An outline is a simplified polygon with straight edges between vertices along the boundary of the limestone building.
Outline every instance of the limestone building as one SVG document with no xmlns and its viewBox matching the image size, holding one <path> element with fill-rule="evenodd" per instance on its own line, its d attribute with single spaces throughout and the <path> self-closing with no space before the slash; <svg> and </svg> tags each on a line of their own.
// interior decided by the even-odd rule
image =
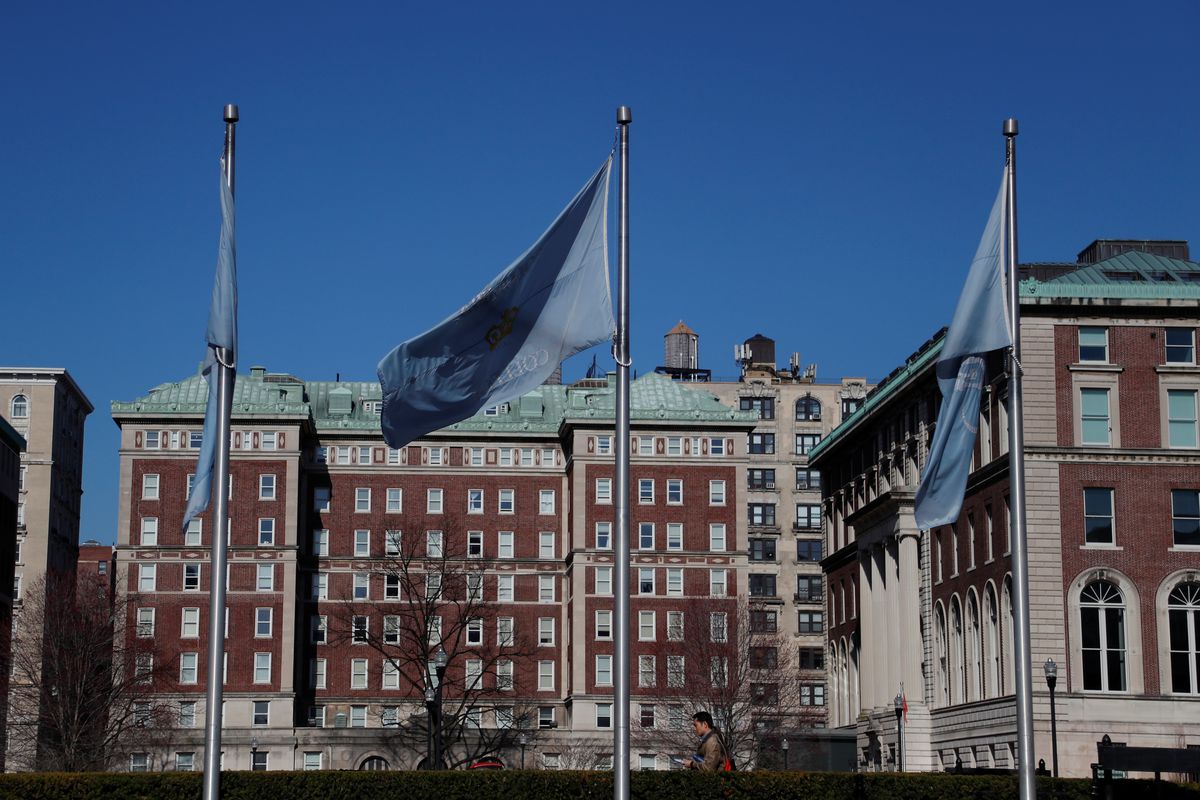
<svg viewBox="0 0 1200 800">
<path fill-rule="evenodd" d="M 1064 776 L 1088 776 L 1102 735 L 1130 746 L 1193 747 L 1200 745 L 1200 460 L 1197 421 L 1200 368 L 1196 359 L 1200 265 L 1187 259 L 1185 243 L 1107 241 L 1094 242 L 1075 262 L 1026 265 L 1021 285 L 1024 410 L 1036 756 L 1053 769 L 1046 661 L 1055 662 L 1059 771 Z M 894 769 L 899 761 L 895 697 L 908 700 L 903 759 L 909 770 L 1016 767 L 1006 396 L 1003 358 L 993 357 L 979 415 L 979 438 L 958 522 L 925 532 L 913 524 L 913 501 L 941 401 L 933 370 L 943 339 L 940 332 L 891 373 L 809 456 L 822 473 L 827 553 L 822 565 L 829 584 L 830 723 L 856 731 L 860 769 Z"/>
</svg>

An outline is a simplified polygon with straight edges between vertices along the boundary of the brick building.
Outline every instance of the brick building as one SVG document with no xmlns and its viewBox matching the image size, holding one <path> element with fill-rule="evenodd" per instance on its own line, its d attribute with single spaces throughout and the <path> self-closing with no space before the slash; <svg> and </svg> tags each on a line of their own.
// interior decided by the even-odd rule
<svg viewBox="0 0 1200 800">
<path fill-rule="evenodd" d="M 1200 746 L 1200 451 L 1197 438 L 1197 307 L 1200 303 L 1200 264 L 1187 260 L 1186 244 L 1099 241 L 1070 264 L 1027 264 L 1021 286 L 1025 437 L 1036 755 L 1051 765 L 1050 697 L 1042 665 L 1051 658 L 1057 667 L 1056 711 L 1061 775 L 1086 776 L 1102 734 L 1128 746 Z M 894 699 L 902 690 L 908 705 L 903 747 L 908 770 L 1015 767 L 1006 395 L 1002 358 L 993 357 L 980 409 L 978 447 L 957 523 L 921 532 L 912 519 L 913 500 L 940 402 L 933 369 L 943 339 L 939 333 L 878 385 L 860 408 L 809 455 L 822 474 L 826 517 L 831 723 L 857 731 L 860 769 L 895 768 L 898 756 Z"/>
<path fill-rule="evenodd" d="M 230 769 L 392 769 L 416 767 L 429 753 L 429 718 L 440 703 L 448 763 L 461 763 L 485 751 L 547 767 L 592 766 L 611 757 L 613 638 L 612 566 L 614 377 L 540 389 L 396 450 L 386 447 L 379 430 L 380 390 L 375 382 L 310 382 L 256 368 L 238 379 L 234 400 L 223 764 Z M 746 584 L 745 446 L 755 415 L 726 407 L 709 393 L 650 374 L 632 385 L 631 550 L 634 763 L 664 769 L 697 699 L 694 686 L 736 686 L 731 671 L 746 647 L 735 624 Z M 179 707 L 169 742 L 132 756 L 131 769 L 194 768 L 202 762 L 211 519 L 205 513 L 183 532 L 181 524 L 200 438 L 206 391 L 195 375 L 112 408 L 121 433 L 121 497 L 117 554 L 117 585 L 132 598 L 127 636 L 154 637 L 156 692 Z M 447 653 L 444 676 L 435 667 L 439 648 Z M 769 718 L 772 709 L 759 701 L 752 713 Z M 702 657 L 690 648 L 706 642 Z"/>
</svg>

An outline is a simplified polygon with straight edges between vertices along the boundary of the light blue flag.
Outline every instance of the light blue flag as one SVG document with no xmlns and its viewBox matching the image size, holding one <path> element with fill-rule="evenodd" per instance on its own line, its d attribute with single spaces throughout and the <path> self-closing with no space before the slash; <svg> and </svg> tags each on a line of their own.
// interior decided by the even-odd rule
<svg viewBox="0 0 1200 800">
<path fill-rule="evenodd" d="M 607 202 L 611 155 L 536 243 L 490 283 L 473 301 L 434 328 L 397 346 L 379 362 L 378 371 L 383 394 L 382 427 L 386 442 L 396 449 L 425 434 L 470 417 L 483 408 L 510 401 L 538 387 L 568 356 L 611 339 L 615 330 L 609 287 L 607 256 Z"/>
<path fill-rule="evenodd" d="M 224 165 L 222 160 L 220 187 L 222 219 L 218 258 L 206 334 L 207 348 L 202 370 L 208 385 L 208 395 L 202 441 L 191 494 L 182 524 L 185 531 L 191 519 L 208 508 L 215 463 L 218 417 L 223 410 L 219 408 L 217 397 L 218 380 L 215 368 L 218 364 L 217 348 L 223 349 L 226 361 L 230 366 L 236 363 L 237 323 L 237 286 L 234 201 L 224 173 Z"/>
<path fill-rule="evenodd" d="M 936 365 L 936 372 L 943 399 L 928 457 L 915 500 L 915 517 L 918 528 L 925 530 L 956 521 L 959 516 L 978 428 L 980 395 L 985 379 L 985 356 L 989 352 L 1012 344 L 1007 316 L 1003 276 L 1002 249 L 1004 226 L 1005 185 L 1003 180 L 973 261 Z"/>
</svg>

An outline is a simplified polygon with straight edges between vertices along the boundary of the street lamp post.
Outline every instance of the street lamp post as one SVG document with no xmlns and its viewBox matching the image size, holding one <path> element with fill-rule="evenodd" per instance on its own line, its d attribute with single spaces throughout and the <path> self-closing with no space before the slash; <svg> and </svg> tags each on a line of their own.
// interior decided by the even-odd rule
<svg viewBox="0 0 1200 800">
<path fill-rule="evenodd" d="M 431 768 L 437 770 L 443 769 L 443 691 L 444 677 L 448 662 L 448 654 L 440 645 L 434 657 L 435 670 L 437 679 L 434 694 L 434 703 L 431 712 L 431 726 L 433 730 L 433 764 Z"/>
<path fill-rule="evenodd" d="M 1050 696 L 1051 731 L 1052 745 L 1052 773 L 1054 777 L 1059 777 L 1059 764 L 1057 748 L 1057 732 L 1055 698 L 1055 692 L 1057 680 L 1057 666 L 1053 659 L 1047 659 L 1044 665 L 1044 673 Z"/>
<path fill-rule="evenodd" d="M 434 769 L 435 759 L 434 731 L 437 709 L 437 692 L 432 686 L 428 686 L 425 690 L 425 703 L 428 714 L 427 759 L 426 769 Z"/>
<path fill-rule="evenodd" d="M 897 725 L 897 737 L 898 763 L 899 771 L 904 772 L 905 768 L 904 741 L 903 736 L 903 723 L 902 719 L 903 711 L 903 699 L 902 695 L 898 693 L 894 699 L 894 707 Z"/>
<path fill-rule="evenodd" d="M 518 735 L 518 742 L 521 752 L 521 769 L 525 770 L 525 751 L 528 741 L 528 736 L 523 732 Z"/>
<path fill-rule="evenodd" d="M 785 738 L 783 738 L 780 745 L 783 754 L 784 768 L 785 772 L 789 770 L 788 758 L 789 754 L 789 741 Z"/>
<path fill-rule="evenodd" d="M 251 770 L 253 771 L 257 770 L 257 760 L 256 758 L 258 746 L 258 741 L 257 737 L 252 737 L 251 742 Z"/>
</svg>

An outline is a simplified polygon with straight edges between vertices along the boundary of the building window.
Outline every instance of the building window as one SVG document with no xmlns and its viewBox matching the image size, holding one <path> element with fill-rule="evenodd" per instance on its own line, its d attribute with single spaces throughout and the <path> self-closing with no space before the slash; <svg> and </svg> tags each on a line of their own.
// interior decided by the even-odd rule
<svg viewBox="0 0 1200 800">
<path fill-rule="evenodd" d="M 156 564 L 140 564 L 139 569 L 138 592 L 152 592 L 156 590 Z"/>
<path fill-rule="evenodd" d="M 611 529 L 612 523 L 607 521 L 597 522 L 595 530 L 596 534 L 595 545 L 597 550 L 608 550 L 612 548 L 611 537 Z"/>
<path fill-rule="evenodd" d="M 1191 328 L 1166 328 L 1165 333 L 1165 361 L 1169 364 L 1195 364 L 1195 330 Z"/>
<path fill-rule="evenodd" d="M 327 637 L 327 615 L 319 615 L 311 618 L 311 642 L 318 644 L 325 644 Z"/>
<path fill-rule="evenodd" d="M 514 532 L 510 531 L 498 531 L 498 546 L 497 557 L 501 559 L 510 559 L 514 558 Z"/>
<path fill-rule="evenodd" d="M 799 668 L 818 670 L 824 669 L 824 650 L 821 648 L 815 648 L 803 647 L 799 649 Z"/>
<path fill-rule="evenodd" d="M 797 557 L 798 561 L 807 562 L 818 562 L 822 557 L 823 546 L 821 540 L 797 540 Z"/>
<path fill-rule="evenodd" d="M 270 683 L 271 679 L 271 653 L 254 653 L 254 671 L 253 682 L 259 684 Z"/>
<path fill-rule="evenodd" d="M 305 751 L 303 757 L 303 771 L 318 771 L 322 769 L 322 759 L 323 753 L 320 751 Z"/>
<path fill-rule="evenodd" d="M 501 575 L 497 577 L 497 602 L 512 602 L 514 599 L 514 576 L 510 575 Z"/>
<path fill-rule="evenodd" d="M 276 499 L 276 476 L 273 474 L 263 474 L 259 476 L 259 499 L 268 501 Z"/>
<path fill-rule="evenodd" d="M 710 523 L 709 527 L 710 531 L 709 544 L 709 550 L 712 552 L 725 552 L 727 548 L 726 527 L 725 523 Z"/>
<path fill-rule="evenodd" d="M 160 431 L 145 431 L 145 449 L 150 450 L 156 450 L 160 448 Z M 16 416 L 14 412 L 14 417 Z"/>
<path fill-rule="evenodd" d="M 638 637 L 639 641 L 654 641 L 656 637 L 656 611 L 639 611 L 638 620 Z"/>
<path fill-rule="evenodd" d="M 751 597 L 765 598 L 773 598 L 777 596 L 776 575 L 752 574 L 748 576 L 749 592 Z"/>
<path fill-rule="evenodd" d="M 268 638 L 272 636 L 273 620 L 273 609 L 269 607 L 264 607 L 255 609 L 255 637 L 260 638 Z"/>
<path fill-rule="evenodd" d="M 800 529 L 821 529 L 821 506 L 818 504 L 810 504 L 798 503 L 796 506 L 796 527 Z"/>
<path fill-rule="evenodd" d="M 554 691 L 554 684 L 555 662 L 551 660 L 540 660 L 538 663 L 538 691 Z M 541 707 L 539 710 L 539 727 L 544 728 L 553 727 L 553 707 Z M 543 713 L 549 708 L 549 724 L 546 724 L 546 715 Z"/>
<path fill-rule="evenodd" d="M 155 630 L 155 609 L 150 607 L 137 608 L 136 625 L 136 636 L 140 638 L 153 638 Z M 183 635 L 187 636 L 187 629 L 188 611 L 196 611 L 198 615 L 198 609 L 184 609 L 183 614 L 183 623 L 184 631 Z M 197 630 L 193 635 L 198 635 L 198 623 Z"/>
<path fill-rule="evenodd" d="M 366 728 L 367 705 L 353 705 L 349 708 L 351 709 L 350 724 L 351 728 Z"/>
<path fill-rule="evenodd" d="M 538 619 L 538 646 L 553 646 L 555 642 L 555 618 L 551 617 L 542 617 Z M 501 645 L 512 645 L 514 642 L 513 638 L 511 618 L 506 618 L 509 619 L 508 630 L 500 642 Z M 501 622 L 503 622 L 505 618 L 501 618 Z"/>
<path fill-rule="evenodd" d="M 29 406 L 28 398 L 23 394 L 15 394 L 12 399 L 10 404 L 11 412 L 12 419 L 23 419 L 28 418 Z M 147 449 L 151 449 L 149 445 L 149 435 L 147 435 Z"/>
<path fill-rule="evenodd" d="M 554 490 L 539 490 L 539 514 L 544 515 L 552 515 L 555 513 L 556 499 Z"/>
<path fill-rule="evenodd" d="M 748 484 L 747 488 L 750 490 L 773 490 L 775 487 L 775 469 L 748 469 L 747 474 Z"/>
<path fill-rule="evenodd" d="M 439 488 L 431 488 L 427 490 L 427 514 L 441 514 L 443 511 L 443 490 Z"/>
<path fill-rule="evenodd" d="M 637 451 L 639 456 L 648 456 L 653 455 L 654 445 L 654 441 L 653 437 L 641 436 L 637 438 L 638 446 Z"/>
<path fill-rule="evenodd" d="M 189 522 L 184 534 L 184 542 L 185 546 L 194 547 L 199 547 L 201 544 L 202 530 L 202 520 L 199 518 L 193 518 Z"/>
<path fill-rule="evenodd" d="M 196 711 L 197 703 L 194 701 L 182 701 L 179 703 L 178 716 L 178 724 L 180 728 L 190 729 L 195 727 L 196 721 Z"/>
<path fill-rule="evenodd" d="M 1168 390 L 1168 445 L 1173 448 L 1197 448 L 1197 390 Z"/>
<path fill-rule="evenodd" d="M 1081 427 L 1082 445 L 1109 445 L 1111 440 L 1110 435 L 1109 388 L 1080 388 L 1081 414 Z"/>
<path fill-rule="evenodd" d="M 807 455 L 819 442 L 821 438 L 821 434 L 809 433 L 801 433 L 795 435 L 795 451 L 796 455 Z"/>
<path fill-rule="evenodd" d="M 595 686 L 612 686 L 612 655 L 597 655 L 595 658 Z"/>
<path fill-rule="evenodd" d="M 751 454 L 775 454 L 775 437 L 773 433 L 750 433 L 748 436 L 748 452 Z"/>
<path fill-rule="evenodd" d="M 1168 621 L 1172 693 L 1200 694 L 1200 583 L 1188 581 L 1180 584 L 1173 589 L 1168 598 Z"/>
<path fill-rule="evenodd" d="M 155 500 L 159 499 L 159 474 L 148 473 L 143 475 L 142 496 L 142 500 Z"/>
<path fill-rule="evenodd" d="M 1084 690 L 1118 692 L 1126 691 L 1126 656 L 1124 607 L 1122 594 L 1116 585 L 1106 580 L 1096 580 L 1084 587 L 1080 597 L 1081 635 L 1083 673 L 1083 686 Z"/>
<path fill-rule="evenodd" d="M 667 479 L 667 505 L 682 505 L 683 501 L 683 483 L 682 479 Z"/>
<path fill-rule="evenodd" d="M 779 700 L 778 684 L 774 683 L 750 683 L 752 704 L 759 706 L 778 706 Z"/>
<path fill-rule="evenodd" d="M 671 655 L 667 655 L 667 684 L 668 688 L 682 688 L 684 684 L 685 660 L 685 656 Z"/>
<path fill-rule="evenodd" d="M 367 672 L 368 668 L 368 660 L 364 658 L 360 659 L 351 659 L 351 678 L 350 689 L 366 689 L 368 686 Z"/>
<path fill-rule="evenodd" d="M 824 616 L 823 612 L 802 611 L 798 613 L 798 632 L 802 634 L 812 634 L 824 632 Z"/>
<path fill-rule="evenodd" d="M 399 556 L 401 552 L 402 532 L 399 530 L 387 530 L 385 533 L 385 555 L 391 557 Z M 327 555 L 327 531 L 326 534 L 326 552 L 321 553 L 321 555 Z"/>
<path fill-rule="evenodd" d="M 403 509 L 403 494 L 401 488 L 386 488 L 386 513 L 401 513 Z"/>
<path fill-rule="evenodd" d="M 724 612 L 710 612 L 710 640 L 715 643 L 723 643 L 727 641 L 728 637 L 728 629 L 727 614 Z"/>
<path fill-rule="evenodd" d="M 543 531 L 539 533 L 539 559 L 555 559 L 555 542 L 556 534 L 551 531 Z"/>
<path fill-rule="evenodd" d="M 709 483 L 709 506 L 724 506 L 726 502 L 726 485 L 724 480 L 711 480 Z"/>
<path fill-rule="evenodd" d="M 274 590 L 274 565 L 270 564 L 259 564 L 257 567 L 256 591 L 263 592 L 270 592 Z"/>
<path fill-rule="evenodd" d="M 796 479 L 795 490 L 820 490 L 820 470 L 797 467 L 795 471 Z"/>
<path fill-rule="evenodd" d="M 596 703 L 596 727 L 602 729 L 610 729 L 612 726 L 612 703 Z"/>
<path fill-rule="evenodd" d="M 725 455 L 725 440 L 722 438 L 711 438 L 709 441 L 709 451 L 710 455 L 714 456 Z M 772 453 L 773 451 L 773 435 L 772 437 Z"/>
<path fill-rule="evenodd" d="M 468 531 L 467 536 L 467 558 L 476 559 L 482 558 L 483 554 L 483 531 Z"/>
<path fill-rule="evenodd" d="M 1098 327 L 1082 326 L 1078 328 L 1079 362 L 1097 362 L 1106 363 L 1108 359 L 1108 344 L 1107 327 Z"/>
<path fill-rule="evenodd" d="M 596 504 L 612 504 L 612 479 L 608 478 L 598 478 L 596 481 Z"/>
<path fill-rule="evenodd" d="M 428 530 L 426 533 L 426 557 L 430 559 L 440 559 L 444 557 L 444 541 L 443 532 L 439 530 Z"/>
<path fill-rule="evenodd" d="M 651 479 L 639 479 L 638 484 L 638 500 L 639 504 L 653 504 L 655 501 L 655 494 L 654 481 Z"/>
<path fill-rule="evenodd" d="M 821 683 L 802 683 L 800 686 L 800 704 L 803 706 L 825 706 L 825 684 Z"/>
<path fill-rule="evenodd" d="M 684 619 L 682 611 L 668 611 L 666 615 L 666 621 L 667 637 L 668 641 L 682 641 L 684 628 Z"/>
<path fill-rule="evenodd" d="M 596 443 L 596 451 L 598 455 L 607 455 L 611 453 L 611 436 L 603 435 L 597 436 Z"/>
<path fill-rule="evenodd" d="M 355 488 L 355 513 L 366 513 L 371 511 L 371 489 L 364 487 Z"/>
<path fill-rule="evenodd" d="M 149 758 L 147 753 L 141 752 L 130 754 L 130 772 L 148 772 Z"/>
<path fill-rule="evenodd" d="M 1173 540 L 1175 545 L 1200 545 L 1200 490 L 1172 490 L 1172 508 Z"/>
<path fill-rule="evenodd" d="M 655 570 L 652 568 L 639 568 L 638 587 L 638 593 L 644 595 L 653 595 L 655 592 Z"/>
<path fill-rule="evenodd" d="M 201 564 L 185 564 L 184 567 L 182 587 L 183 591 L 198 591 L 200 588 L 200 580 Z"/>
<path fill-rule="evenodd" d="M 667 437 L 667 456 L 683 456 L 683 441 L 682 437 Z"/>
<path fill-rule="evenodd" d="M 799 602 L 818 602 L 822 600 L 824 595 L 823 590 L 824 580 L 823 576 L 817 575 L 801 575 L 797 577 L 797 587 L 795 600 Z"/>
<path fill-rule="evenodd" d="M 140 544 L 143 546 L 157 546 L 158 519 L 154 517 L 143 517 L 141 523 L 141 537 Z"/>
<path fill-rule="evenodd" d="M 258 544 L 261 546 L 270 546 L 274 544 L 275 528 L 275 518 L 260 518 L 258 522 Z"/>
<path fill-rule="evenodd" d="M 595 639 L 599 641 L 608 641 L 612 639 L 612 610 L 597 610 L 595 613 Z"/>
<path fill-rule="evenodd" d="M 328 599 L 328 574 L 319 571 L 317 574 L 311 576 L 312 578 L 311 589 L 312 599 L 317 600 Z"/>
<path fill-rule="evenodd" d="M 678 551 L 683 549 L 683 527 L 682 523 L 667 523 L 666 529 L 667 533 L 666 540 L 666 546 L 668 551 Z"/>
<path fill-rule="evenodd" d="M 180 678 L 179 680 L 181 684 L 193 684 L 197 683 L 198 675 L 198 654 L 194 652 L 185 652 L 180 654 Z"/>
<path fill-rule="evenodd" d="M 511 489 L 501 489 L 499 492 L 499 505 L 498 510 L 500 514 L 511 514 L 515 513 L 515 490 Z"/>
<path fill-rule="evenodd" d="M 764 397 L 740 397 L 739 409 L 743 411 L 752 411 L 758 413 L 759 419 L 766 420 L 773 420 L 775 417 L 774 402 L 774 398 Z"/>
<path fill-rule="evenodd" d="M 355 557 L 369 557 L 370 553 L 370 531 L 365 529 L 358 529 L 354 531 L 354 553 Z"/>
<path fill-rule="evenodd" d="M 330 510 L 331 494 L 331 489 L 328 487 L 317 487 L 313 489 L 314 505 L 314 510 L 318 512 L 325 512 Z"/>
<path fill-rule="evenodd" d="M 821 405 L 819 401 L 810 395 L 797 399 L 795 406 L 795 419 L 799 421 L 817 421 L 821 420 Z"/>
<path fill-rule="evenodd" d="M 640 550 L 653 550 L 655 545 L 655 528 L 654 523 L 639 523 L 639 531 L 638 538 Z"/>
<path fill-rule="evenodd" d="M 1115 544 L 1113 510 L 1113 488 L 1084 488 L 1085 543 L 1109 545 Z"/>
<path fill-rule="evenodd" d="M 750 503 L 748 506 L 748 520 L 750 525 L 759 526 L 774 526 L 776 523 L 775 510 L 775 504 L 771 503 Z"/>
<path fill-rule="evenodd" d="M 598 566 L 594 567 L 595 581 L 595 594 L 609 597 L 612 593 L 612 567 Z"/>
<path fill-rule="evenodd" d="M 776 539 L 772 538 L 751 538 L 749 541 L 749 559 L 752 561 L 761 561 L 774 562 L 776 559 Z"/>
<path fill-rule="evenodd" d="M 653 655 L 638 655 L 638 684 L 639 688 L 652 688 L 656 686 L 656 657 Z"/>
<path fill-rule="evenodd" d="M 555 576 L 551 575 L 539 575 L 539 603 L 553 603 L 556 601 Z"/>
<path fill-rule="evenodd" d="M 772 646 L 758 646 L 749 648 L 749 661 L 751 669 L 776 669 L 778 665 L 778 651 L 776 647 Z"/>
<path fill-rule="evenodd" d="M 709 595 L 715 597 L 722 597 L 727 596 L 728 585 L 727 582 L 727 570 L 723 569 L 710 569 L 710 580 Z"/>
</svg>

